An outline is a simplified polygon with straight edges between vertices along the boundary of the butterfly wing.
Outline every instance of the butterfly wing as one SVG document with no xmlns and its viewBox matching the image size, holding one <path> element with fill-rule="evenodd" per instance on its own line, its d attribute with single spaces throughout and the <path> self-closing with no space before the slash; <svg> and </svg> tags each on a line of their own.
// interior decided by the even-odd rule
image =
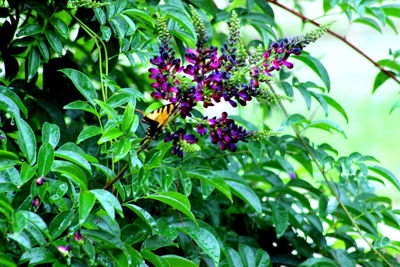
<svg viewBox="0 0 400 267">
<path fill-rule="evenodd" d="M 178 110 L 178 103 L 172 103 L 161 107 L 159 109 L 155 110 L 147 115 L 142 119 L 142 123 L 143 122 L 149 125 L 149 126 L 146 133 L 146 138 L 143 139 L 141 143 L 142 144 L 158 136 L 165 125 L 169 122 L 170 118 L 174 116 Z"/>
</svg>

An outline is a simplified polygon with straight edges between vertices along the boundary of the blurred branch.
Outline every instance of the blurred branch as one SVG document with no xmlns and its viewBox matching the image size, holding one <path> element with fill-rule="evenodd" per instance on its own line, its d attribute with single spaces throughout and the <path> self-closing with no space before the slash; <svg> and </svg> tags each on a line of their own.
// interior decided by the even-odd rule
<svg viewBox="0 0 400 267">
<path fill-rule="evenodd" d="M 379 68 L 382 72 L 395 81 L 399 84 L 400 84 L 400 80 L 396 78 L 394 74 L 387 70 L 382 66 L 371 58 L 366 54 L 354 45 L 351 43 L 344 37 L 335 32 L 332 31 L 328 29 L 327 32 L 339 39 L 365 58 L 372 63 L 375 67 Z M 275 0 L 265 0 L 268 2 L 280 7 L 302 19 L 305 22 L 309 22 L 321 28 L 321 24 L 318 23 L 313 20 L 308 18 L 300 13 L 297 12 L 280 3 L 279 3 Z"/>
</svg>

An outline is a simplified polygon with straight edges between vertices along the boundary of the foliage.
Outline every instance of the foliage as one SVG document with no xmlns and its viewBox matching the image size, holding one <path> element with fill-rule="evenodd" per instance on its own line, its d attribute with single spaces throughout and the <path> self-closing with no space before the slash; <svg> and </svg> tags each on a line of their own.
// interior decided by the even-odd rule
<svg viewBox="0 0 400 267">
<path fill-rule="evenodd" d="M 212 0 L 191 1 L 169 0 L 162 4 L 157 1 L 89 1 L 4 1 L 1 8 L 0 49 L 3 64 L 0 83 L 0 264 L 6 266 L 51 264 L 58 266 L 69 264 L 76 266 L 270 266 L 397 266 L 400 243 L 382 234 L 382 227 L 400 228 L 399 210 L 393 210 L 391 198 L 374 194 L 374 183 L 391 184 L 400 191 L 400 183 L 394 174 L 378 164 L 374 157 L 355 152 L 342 158 L 330 144 L 318 144 L 304 136 L 303 131 L 310 127 L 346 135 L 339 125 L 327 119 L 314 121 L 303 114 L 288 114 L 281 127 L 293 127 L 293 134 L 273 133 L 266 123 L 260 130 L 241 117 L 215 114 L 218 118 L 203 118 L 204 110 L 226 100 L 234 107 L 258 100 L 260 109 L 275 112 L 284 109 L 285 102 L 295 97 L 303 97 L 307 106 L 320 105 L 328 117 L 332 108 L 348 121 L 348 116 L 340 104 L 329 95 L 330 83 L 329 74 L 321 63 L 302 48 L 318 38 L 326 28 L 288 39 L 278 39 L 273 10 L 267 1 L 234 1 L 225 9 L 219 9 Z M 399 4 L 381 4 L 376 1 L 324 1 L 323 5 L 325 13 L 337 8 L 353 22 L 362 23 L 379 31 L 385 23 L 397 32 L 393 19 L 398 18 Z M 162 106 L 161 98 L 179 107 L 167 125 L 167 133 L 156 132 L 148 139 L 144 138 L 147 126 L 140 122 L 140 111 L 147 113 Z M 378 62 L 395 76 L 399 76 L 398 51 L 391 51 L 391 57 Z M 305 81 L 296 75 L 296 65 L 301 62 L 316 73 L 316 81 Z M 260 38 L 254 40 L 238 39 L 242 27 L 253 28 Z M 380 71 L 373 88 L 373 92 L 389 77 Z M 227 74 L 221 78 L 209 77 L 220 71 Z M 296 9 L 302 11 L 297 0 Z M 211 139 L 202 137 L 207 132 Z"/>
</svg>

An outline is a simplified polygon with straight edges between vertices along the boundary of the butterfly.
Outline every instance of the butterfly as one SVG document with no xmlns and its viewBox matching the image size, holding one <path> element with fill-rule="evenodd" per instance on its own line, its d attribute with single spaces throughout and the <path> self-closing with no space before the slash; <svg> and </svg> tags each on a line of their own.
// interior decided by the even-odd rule
<svg viewBox="0 0 400 267">
<path fill-rule="evenodd" d="M 156 138 L 161 132 L 164 127 L 170 120 L 179 110 L 179 103 L 170 103 L 159 108 L 153 111 L 147 115 L 142 119 L 142 122 L 148 124 L 149 126 L 147 129 L 146 136 L 140 144 L 145 145 L 151 141 L 151 140 Z"/>
</svg>

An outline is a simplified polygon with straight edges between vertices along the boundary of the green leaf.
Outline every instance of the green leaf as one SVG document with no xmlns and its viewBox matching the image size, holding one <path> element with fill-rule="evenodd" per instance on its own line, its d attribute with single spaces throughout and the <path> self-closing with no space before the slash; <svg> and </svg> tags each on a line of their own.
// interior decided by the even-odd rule
<svg viewBox="0 0 400 267">
<path fill-rule="evenodd" d="M 168 17 L 172 20 L 178 23 L 182 28 L 186 29 L 188 33 L 190 33 L 192 40 L 196 35 L 196 33 L 190 18 L 184 10 L 176 6 L 165 4 L 167 5 L 164 5 L 160 6 L 160 10 L 163 14 L 164 15 Z"/>
<path fill-rule="evenodd" d="M 0 170 L 2 170 L 7 169 L 12 167 L 17 163 L 19 159 L 17 155 L 11 152 L 3 150 L 0 150 Z"/>
<path fill-rule="evenodd" d="M 118 140 L 117 147 L 115 155 L 115 162 L 117 162 L 122 159 L 126 158 L 126 156 L 129 152 L 131 148 L 131 143 L 129 139 L 125 138 L 122 138 Z"/>
<path fill-rule="evenodd" d="M 95 99 L 94 101 L 100 106 L 101 110 L 100 115 L 107 114 L 108 118 L 114 120 L 116 120 L 118 116 L 117 112 L 108 104 L 102 101 Z"/>
<path fill-rule="evenodd" d="M 0 85 L 0 99 L 1 101 L 1 97 L 6 97 L 13 101 L 17 106 L 22 113 L 23 113 L 25 117 L 28 117 L 28 111 L 26 107 L 23 103 L 19 96 L 14 92 L 13 88 L 11 88 Z M 19 117 L 19 114 L 18 115 Z"/>
<path fill-rule="evenodd" d="M 399 64 L 394 60 L 387 59 L 383 59 L 376 62 L 382 66 L 390 68 L 398 73 L 400 73 L 400 64 Z"/>
<path fill-rule="evenodd" d="M 276 233 L 278 239 L 285 233 L 287 228 L 289 225 L 289 216 L 288 212 L 284 206 L 278 202 L 274 203 L 276 204 L 271 204 L 272 210 L 272 220 L 274 224 Z"/>
<path fill-rule="evenodd" d="M 26 220 L 27 221 L 32 223 L 37 227 L 39 228 L 41 232 L 42 232 L 48 236 L 49 232 L 47 228 L 47 226 L 45 222 L 40 216 L 33 212 L 22 210 L 21 210 L 16 213 L 18 213 L 17 217 L 19 215 L 24 217 Z"/>
<path fill-rule="evenodd" d="M 52 172 L 57 172 L 71 180 L 77 184 L 81 186 L 81 189 L 86 189 L 87 187 L 87 179 L 85 173 L 77 166 L 72 163 L 66 161 L 54 160 L 52 167 Z"/>
<path fill-rule="evenodd" d="M 75 217 L 74 211 L 70 210 L 68 211 L 64 211 L 58 214 L 52 221 L 49 228 L 51 237 L 52 239 L 53 240 L 60 236 L 71 224 Z"/>
<path fill-rule="evenodd" d="M 17 267 L 17 265 L 14 261 L 10 255 L 5 254 L 1 252 L 0 253 L 0 266 L 7 267 Z M 187 266 L 189 266 L 188 264 Z M 197 266 L 196 264 L 195 266 Z"/>
<path fill-rule="evenodd" d="M 266 1 L 262 0 L 255 0 L 255 2 L 261 9 L 264 13 L 265 14 L 272 18 L 273 20 L 274 18 L 274 12 L 270 5 Z"/>
<path fill-rule="evenodd" d="M 256 262 L 255 261 L 255 256 L 252 248 L 247 245 L 243 244 L 239 244 L 239 253 L 245 266 L 248 267 L 255 266 Z"/>
<path fill-rule="evenodd" d="M 399 107 L 400 107 L 400 100 L 397 100 L 392 106 L 389 113 L 390 114 L 396 109 Z"/>
<path fill-rule="evenodd" d="M 337 267 L 340 266 L 336 264 L 336 262 L 331 259 L 323 257 L 319 258 L 310 258 L 300 264 L 299 267 Z"/>
<path fill-rule="evenodd" d="M 328 132 L 330 132 L 330 130 L 333 130 L 340 133 L 346 138 L 346 135 L 344 131 L 336 124 L 328 120 L 318 120 L 310 123 L 307 127 L 308 128 L 316 128 L 324 130 Z"/>
<path fill-rule="evenodd" d="M 115 218 L 115 211 L 117 211 L 120 216 L 125 217 L 123 215 L 122 208 L 119 201 L 111 192 L 101 189 L 93 189 L 95 190 L 90 190 L 95 196 L 109 216 L 114 220 Z"/>
<path fill-rule="evenodd" d="M 271 260 L 269 254 L 265 251 L 261 249 L 258 249 L 256 253 L 256 261 L 257 265 L 255 266 L 259 267 L 270 266 L 271 264 Z"/>
<path fill-rule="evenodd" d="M 102 129 L 100 127 L 91 125 L 93 126 L 89 126 L 83 129 L 77 138 L 77 144 L 78 144 L 87 139 L 100 134 L 102 133 Z"/>
<path fill-rule="evenodd" d="M 107 130 L 102 134 L 102 135 L 98 141 L 98 144 L 102 144 L 113 139 L 115 139 L 123 135 L 123 133 L 117 128 L 111 128 Z"/>
<path fill-rule="evenodd" d="M 290 115 L 289 117 L 282 122 L 282 126 L 289 126 L 293 124 L 302 123 L 304 123 L 303 122 L 308 124 L 310 121 L 303 116 L 303 115 L 295 113 L 295 114 Z"/>
<path fill-rule="evenodd" d="M 156 26 L 152 17 L 148 15 L 148 13 L 142 10 L 136 9 L 128 9 L 123 11 L 123 14 L 131 15 L 133 17 L 137 17 L 142 19 L 146 22 L 150 24 L 154 29 Z"/>
<path fill-rule="evenodd" d="M 304 55 L 300 56 L 294 56 L 292 57 L 300 61 L 301 61 L 312 69 L 321 79 L 325 85 L 329 92 L 330 88 L 330 80 L 329 75 L 327 71 L 323 65 L 321 64 L 319 60 L 315 58 L 308 55 Z"/>
<path fill-rule="evenodd" d="M 158 267 L 170 267 L 170 266 L 166 260 L 160 256 L 157 255 L 153 253 L 150 250 L 144 249 L 140 251 L 143 258 L 150 262 L 153 266 Z"/>
<path fill-rule="evenodd" d="M 38 50 L 36 47 L 32 47 L 29 53 L 28 60 L 28 76 L 27 78 L 28 82 L 35 76 L 38 70 L 39 66 L 41 62 Z"/>
<path fill-rule="evenodd" d="M 116 248 L 121 250 L 125 250 L 125 247 L 123 243 L 120 239 L 120 238 L 108 232 L 101 230 L 95 230 L 81 229 L 81 233 L 82 235 L 86 235 L 92 238 L 103 241 L 104 242 L 107 244 L 109 244 Z"/>
<path fill-rule="evenodd" d="M 32 36 L 43 32 L 43 29 L 40 25 L 36 24 L 28 24 L 20 29 L 16 35 L 17 37 L 26 36 Z"/>
<path fill-rule="evenodd" d="M 30 267 L 31 266 L 33 266 L 41 264 L 50 263 L 55 261 L 55 258 L 53 254 L 48 248 L 42 247 L 36 247 L 24 252 L 19 260 L 19 263 L 23 263 L 29 260 Z"/>
<path fill-rule="evenodd" d="M 392 184 L 400 191 L 400 183 L 396 176 L 390 171 L 385 168 L 378 166 L 373 165 L 369 165 L 368 168 L 369 169 L 376 173 L 380 175 L 384 178 L 386 179 Z"/>
<path fill-rule="evenodd" d="M 14 211 L 14 210 L 10 203 L 9 204 L 9 200 L 4 197 L 3 194 L 0 194 L 0 213 L 4 214 L 7 218 L 10 218 Z M 15 214 L 14 215 L 15 217 Z"/>
<path fill-rule="evenodd" d="M 134 107 L 132 103 L 133 102 L 129 102 L 124 112 L 121 125 L 121 130 L 126 133 L 128 133 L 130 130 L 134 120 L 135 115 L 134 112 Z"/>
<path fill-rule="evenodd" d="M 79 100 L 72 102 L 65 106 L 64 105 L 64 109 L 68 109 L 83 110 L 91 113 L 97 116 L 99 116 L 99 115 L 93 106 L 91 106 L 87 103 L 83 101 Z"/>
<path fill-rule="evenodd" d="M 50 54 L 48 48 L 46 44 L 43 40 L 39 40 L 37 41 L 39 50 L 42 55 L 43 59 L 44 57 L 45 62 L 48 62 L 50 58 Z"/>
<path fill-rule="evenodd" d="M 382 33 L 382 30 L 380 28 L 379 23 L 374 20 L 374 19 L 366 17 L 360 17 L 352 21 L 355 23 L 359 23 L 364 24 L 376 30 L 381 33 Z"/>
<path fill-rule="evenodd" d="M 163 255 L 162 257 L 169 265 L 170 266 L 189 267 L 198 267 L 199 265 L 183 257 L 175 255 Z"/>
<path fill-rule="evenodd" d="M 47 142 L 45 142 L 39 148 L 37 168 L 39 176 L 46 176 L 50 170 L 53 162 L 54 160 L 54 150 L 52 146 Z"/>
<path fill-rule="evenodd" d="M 95 203 L 95 199 L 96 199 L 95 195 L 91 192 L 87 190 L 81 190 L 79 200 L 79 224 L 82 225 L 85 221 L 93 207 Z"/>
<path fill-rule="evenodd" d="M 187 226 L 183 227 L 178 227 L 176 228 L 190 236 L 196 243 L 213 261 L 217 266 L 219 264 L 220 256 L 220 247 L 218 242 L 214 235 L 207 230 L 201 227 L 194 227 Z"/>
<path fill-rule="evenodd" d="M 223 178 L 219 177 L 216 175 L 208 175 L 199 171 L 198 171 L 193 170 L 185 172 L 189 175 L 211 185 L 225 195 L 228 199 L 232 201 L 232 197 L 229 186 L 228 185 Z"/>
<path fill-rule="evenodd" d="M 238 252 L 232 248 L 228 248 L 226 251 L 225 256 L 226 254 L 226 258 L 229 264 L 229 266 L 242 267 L 244 266 L 242 262 L 241 258 Z"/>
<path fill-rule="evenodd" d="M 75 152 L 71 151 L 63 150 L 60 149 L 56 151 L 54 155 L 59 158 L 61 158 L 69 161 L 83 168 L 89 172 L 91 174 L 92 172 L 90 164 L 86 159 L 79 154 Z"/>
<path fill-rule="evenodd" d="M 59 127 L 55 124 L 51 124 L 47 122 L 46 121 L 43 125 L 42 132 L 42 143 L 48 142 L 54 149 L 57 145 L 60 139 L 60 131 Z"/>
<path fill-rule="evenodd" d="M 18 117 L 15 117 L 16 124 L 18 129 L 17 136 L 18 145 L 30 164 L 31 165 L 33 165 L 36 161 L 36 138 L 34 133 L 32 129 L 27 122 L 25 122 L 22 118 Z"/>
<path fill-rule="evenodd" d="M 46 31 L 45 34 L 46 38 L 48 41 L 52 49 L 60 56 L 62 56 L 62 51 L 63 47 L 61 42 L 57 35 L 54 33 L 50 31 Z"/>
<path fill-rule="evenodd" d="M 382 6 L 382 8 L 384 12 L 387 16 L 391 16 L 395 17 L 400 18 L 400 5 L 398 4 L 390 4 Z"/>
<path fill-rule="evenodd" d="M 0 94 L 0 110 L 2 110 L 7 113 L 9 113 L 13 116 L 15 117 L 19 117 L 20 115 L 19 109 L 17 105 L 8 97 L 2 94 Z"/>
<path fill-rule="evenodd" d="M 68 27 L 64 22 L 64 21 L 58 18 L 52 18 L 50 21 L 50 22 L 58 33 L 63 37 L 66 38 L 70 37 L 69 36 L 68 31 Z"/>
<path fill-rule="evenodd" d="M 327 95 L 321 94 L 321 95 L 325 100 L 328 104 L 329 105 L 339 112 L 345 119 L 348 124 L 348 121 L 349 123 L 347 114 L 346 112 L 340 104 L 335 100 L 331 97 Z"/>
<path fill-rule="evenodd" d="M 91 79 L 85 74 L 77 70 L 68 68 L 67 68 L 59 70 L 63 73 L 72 81 L 75 86 L 80 92 L 94 107 L 96 104 L 94 100 L 95 99 L 97 98 L 97 94 L 96 90 L 93 85 Z"/>
<path fill-rule="evenodd" d="M 125 204 L 124 206 L 128 207 L 130 209 L 144 221 L 154 233 L 154 231 L 157 227 L 156 221 L 154 219 L 151 215 L 150 213 L 140 207 L 133 204 Z"/>
<path fill-rule="evenodd" d="M 20 233 L 11 233 L 7 235 L 7 238 L 9 238 L 17 242 L 22 247 L 26 249 L 30 249 L 32 246 L 30 239 L 30 238 L 26 232 L 24 231 Z"/>
<path fill-rule="evenodd" d="M 25 162 L 23 162 L 21 168 L 21 184 L 25 184 L 26 182 L 32 178 L 36 171 L 37 166 L 31 166 Z"/>
<path fill-rule="evenodd" d="M 159 192 L 156 194 L 144 197 L 142 198 L 157 200 L 171 206 L 172 207 L 180 211 L 191 219 L 197 224 L 197 222 L 194 216 L 190 210 L 191 208 L 190 202 L 189 202 L 188 198 L 180 193 L 176 192 Z"/>
<path fill-rule="evenodd" d="M 261 213 L 262 211 L 261 203 L 258 197 L 254 191 L 247 185 L 238 182 L 232 181 L 227 180 L 226 183 L 230 186 L 233 193 L 233 194 L 237 196 L 252 207 L 257 213 Z"/>
<path fill-rule="evenodd" d="M 376 77 L 375 77 L 373 86 L 372 93 L 376 93 L 375 92 L 384 82 L 390 78 L 388 75 L 383 72 L 379 72 Z"/>
</svg>

